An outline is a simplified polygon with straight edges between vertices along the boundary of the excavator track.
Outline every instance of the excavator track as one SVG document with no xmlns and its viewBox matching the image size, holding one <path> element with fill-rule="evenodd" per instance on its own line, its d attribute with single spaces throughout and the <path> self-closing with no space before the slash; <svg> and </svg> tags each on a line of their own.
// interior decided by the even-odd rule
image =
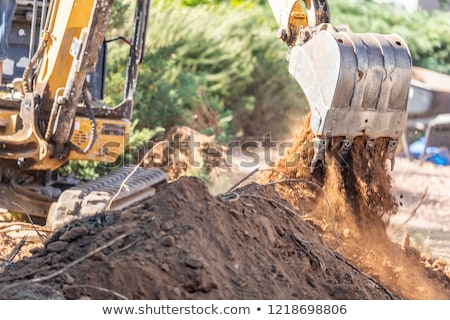
<svg viewBox="0 0 450 320">
<path fill-rule="evenodd" d="M 109 211 L 119 210 L 151 196 L 156 193 L 156 187 L 167 182 L 167 176 L 163 171 L 151 168 L 141 168 L 123 167 L 114 171 L 107 175 L 65 190 L 59 197 L 57 202 L 54 202 L 50 207 L 47 218 L 47 228 L 56 229 L 73 220 L 79 218 Z"/>
</svg>

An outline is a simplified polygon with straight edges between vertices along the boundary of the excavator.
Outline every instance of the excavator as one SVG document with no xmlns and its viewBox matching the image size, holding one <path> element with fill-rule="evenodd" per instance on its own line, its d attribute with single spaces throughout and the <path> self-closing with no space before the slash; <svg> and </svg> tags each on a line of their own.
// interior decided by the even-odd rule
<svg viewBox="0 0 450 320">
<path fill-rule="evenodd" d="M 128 62 L 124 77 L 123 100 L 115 107 L 102 103 L 105 82 L 105 63 L 108 42 L 105 38 L 112 7 L 114 0 L 82 0 L 18 1 L 9 39 L 10 58 L 3 62 L 3 79 L 10 80 L 2 90 L 0 102 L 0 207 L 10 212 L 26 213 L 32 216 L 43 218 L 48 226 L 54 229 L 77 217 L 97 213 L 108 207 L 112 210 L 121 208 L 147 197 L 155 192 L 155 187 L 168 179 L 163 171 L 141 167 L 130 175 L 132 168 L 124 167 L 114 170 L 108 175 L 86 183 L 80 183 L 75 179 L 61 179 L 56 172 L 71 160 L 84 160 L 114 163 L 125 148 L 129 133 L 139 66 L 143 58 L 150 0 L 138 0 L 136 5 L 131 39 L 124 38 L 129 44 Z"/>
<path fill-rule="evenodd" d="M 123 100 L 118 105 L 110 106 L 102 102 L 104 93 L 105 65 L 108 43 L 106 36 L 113 0 L 44 0 L 18 1 L 10 36 L 10 58 L 3 63 L 5 81 L 0 96 L 0 208 L 12 212 L 24 212 L 32 216 L 43 218 L 49 228 L 56 229 L 78 217 L 126 207 L 153 194 L 158 186 L 167 182 L 165 172 L 151 168 L 118 168 L 95 180 L 84 182 L 60 177 L 57 171 L 73 159 L 114 163 L 125 148 L 129 137 L 139 65 L 143 58 L 150 0 L 137 0 L 129 46 L 128 62 L 124 78 Z M 311 172 L 323 161 L 330 150 L 330 139 L 338 137 L 341 142 L 339 152 L 344 159 L 356 137 L 366 135 L 369 139 L 368 147 L 379 138 L 387 138 L 386 151 L 393 164 L 395 150 L 406 125 L 407 117 L 406 108 L 411 77 L 411 57 L 405 41 L 399 35 L 363 34 L 353 33 L 348 26 L 331 25 L 328 2 L 324 0 L 268 0 L 279 27 L 277 37 L 287 44 L 288 69 L 303 91 L 310 105 L 312 117 L 311 125 L 314 135 L 315 154 L 311 162 Z"/>
</svg>

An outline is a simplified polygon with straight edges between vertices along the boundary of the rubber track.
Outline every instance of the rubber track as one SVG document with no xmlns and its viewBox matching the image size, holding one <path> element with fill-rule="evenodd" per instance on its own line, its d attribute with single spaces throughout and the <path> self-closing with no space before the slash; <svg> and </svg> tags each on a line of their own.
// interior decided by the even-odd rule
<svg viewBox="0 0 450 320">
<path fill-rule="evenodd" d="M 69 190 L 80 190 L 85 195 L 98 191 L 106 192 L 112 196 L 116 194 L 123 183 L 125 187 L 122 189 L 118 199 L 123 197 L 148 188 L 167 181 L 167 176 L 163 171 L 149 168 L 139 168 L 130 176 L 134 168 L 130 167 L 123 167 L 118 169 L 117 169 L 107 175 L 100 177 L 96 179 L 68 189 Z"/>
<path fill-rule="evenodd" d="M 153 195 L 156 191 L 156 186 L 167 182 L 167 175 L 162 170 L 151 168 L 143 168 L 123 167 L 113 171 L 109 174 L 66 190 L 59 196 L 58 201 L 51 206 L 47 218 L 47 226 L 52 229 L 56 229 L 70 222 L 75 219 L 100 213 L 104 213 L 108 208 L 112 210 L 119 210 L 129 206 Z"/>
</svg>

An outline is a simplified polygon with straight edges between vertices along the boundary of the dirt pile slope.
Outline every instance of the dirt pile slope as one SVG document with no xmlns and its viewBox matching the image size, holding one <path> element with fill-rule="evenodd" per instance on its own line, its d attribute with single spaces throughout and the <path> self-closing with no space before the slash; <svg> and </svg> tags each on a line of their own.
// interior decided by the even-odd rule
<svg viewBox="0 0 450 320">
<path fill-rule="evenodd" d="M 362 273 L 328 248 L 322 241 L 312 226 L 305 222 L 290 205 L 279 197 L 272 187 L 250 184 L 227 195 L 213 197 L 199 179 L 184 177 L 163 187 L 154 197 L 139 205 L 124 211 L 75 222 L 52 237 L 43 249 L 36 250 L 33 256 L 17 263 L 2 274 L 0 281 L 0 297 L 4 299 L 39 299 L 58 298 L 77 299 L 85 296 L 94 299 L 115 299 L 123 297 L 138 299 L 391 299 L 397 297 L 375 281 Z"/>
</svg>

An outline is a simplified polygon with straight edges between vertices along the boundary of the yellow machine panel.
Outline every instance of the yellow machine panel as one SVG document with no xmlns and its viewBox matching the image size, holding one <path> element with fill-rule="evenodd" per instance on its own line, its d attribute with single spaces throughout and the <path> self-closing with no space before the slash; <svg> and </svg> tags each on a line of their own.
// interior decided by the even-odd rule
<svg viewBox="0 0 450 320">
<path fill-rule="evenodd" d="M 17 126 L 18 125 L 19 113 L 16 111 L 1 110 L 0 115 L 0 134 L 3 135 L 10 135 L 16 132 Z"/>
<path fill-rule="evenodd" d="M 94 134 L 91 128 L 91 120 L 87 117 L 76 117 L 74 125 L 74 129 L 70 140 L 77 150 L 72 150 L 68 158 L 70 160 L 84 160 L 110 162 L 115 162 L 124 149 L 130 133 L 130 121 L 124 120 L 96 119 L 96 137 L 93 136 Z M 94 140 L 91 147 L 90 145 L 92 140 Z"/>
</svg>

